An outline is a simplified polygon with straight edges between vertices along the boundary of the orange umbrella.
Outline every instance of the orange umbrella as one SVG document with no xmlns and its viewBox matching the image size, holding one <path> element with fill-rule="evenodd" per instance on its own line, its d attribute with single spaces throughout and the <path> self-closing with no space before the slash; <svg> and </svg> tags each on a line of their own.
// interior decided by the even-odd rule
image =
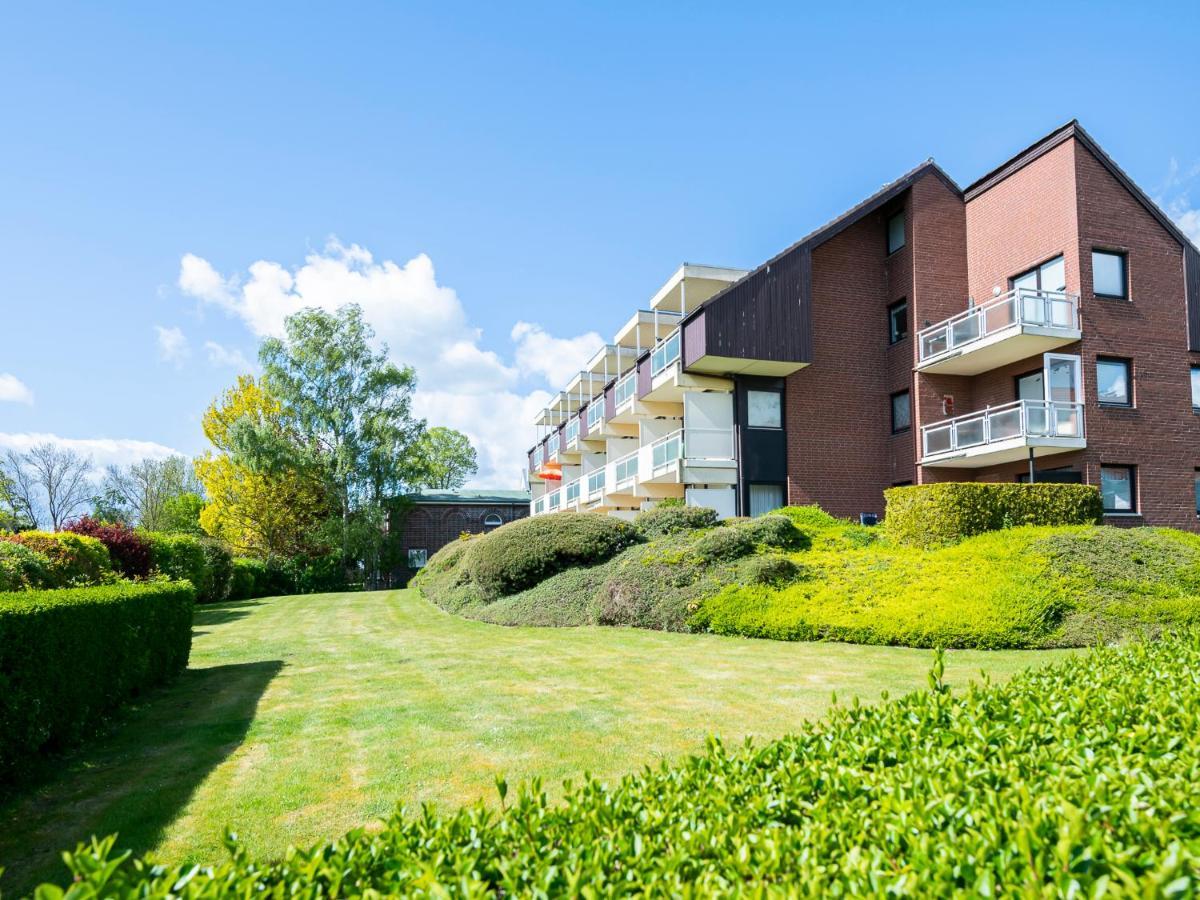
<svg viewBox="0 0 1200 900">
<path fill-rule="evenodd" d="M 549 480 L 562 481 L 562 467 L 559 462 L 549 461 L 544 464 L 537 474 L 544 480 Z"/>
</svg>

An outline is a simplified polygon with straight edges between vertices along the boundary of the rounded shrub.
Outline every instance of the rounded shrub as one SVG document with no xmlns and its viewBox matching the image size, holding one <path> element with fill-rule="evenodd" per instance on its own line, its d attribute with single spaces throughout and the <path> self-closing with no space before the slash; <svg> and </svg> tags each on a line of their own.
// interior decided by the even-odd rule
<svg viewBox="0 0 1200 900">
<path fill-rule="evenodd" d="M 715 510 L 706 507 L 690 506 L 664 501 L 650 509 L 639 513 L 634 520 L 634 526 L 640 534 L 647 538 L 654 538 L 677 532 L 711 527 L 717 524 L 718 516 Z"/>
<path fill-rule="evenodd" d="M 197 590 L 204 583 L 206 576 L 206 553 L 200 539 L 191 535 L 175 533 L 151 532 L 143 532 L 144 537 L 150 542 L 153 566 L 157 572 L 173 580 L 188 580 Z"/>
<path fill-rule="evenodd" d="M 801 579 L 805 573 L 804 568 L 789 558 L 781 554 L 763 554 L 746 561 L 743 570 L 743 579 L 746 583 L 779 587 Z"/>
<path fill-rule="evenodd" d="M 229 599 L 235 601 L 245 600 L 265 596 L 264 592 L 267 581 L 267 567 L 265 563 L 259 560 L 251 558 L 234 558 L 231 562 L 230 584 Z"/>
<path fill-rule="evenodd" d="M 43 554 L 49 560 L 51 583 L 53 587 L 83 586 L 101 584 L 112 579 L 113 571 L 109 553 L 105 545 L 95 538 L 66 532 L 27 531 L 4 536 L 3 540 L 22 545 Z"/>
<path fill-rule="evenodd" d="M 735 526 L 747 533 L 755 543 L 779 549 L 806 549 L 810 543 L 809 536 L 796 527 L 790 518 L 783 515 L 769 514 L 748 521 Z"/>
<path fill-rule="evenodd" d="M 224 543 L 212 538 L 201 538 L 200 541 L 204 556 L 204 573 L 201 581 L 197 586 L 197 603 L 208 603 L 221 602 L 229 597 L 233 567 L 232 554 Z"/>
<path fill-rule="evenodd" d="M 496 597 L 515 593 L 538 583 L 547 577 L 572 566 L 590 565 L 607 559 L 637 541 L 637 532 L 632 524 L 613 517 L 596 513 L 561 512 L 512 522 L 469 542 L 462 563 L 471 579 L 487 597 Z"/>
<path fill-rule="evenodd" d="M 0 540 L 0 592 L 24 590 L 51 587 L 53 583 L 50 560 L 42 553 L 21 544 Z"/>
<path fill-rule="evenodd" d="M 746 525 L 735 527 L 724 526 L 712 529 L 698 538 L 693 546 L 693 554 L 700 562 L 709 562 L 723 560 L 733 560 L 752 553 L 755 547 L 755 540 Z"/>
<path fill-rule="evenodd" d="M 152 566 L 151 543 L 141 534 L 125 524 L 103 522 L 90 516 L 85 516 L 66 527 L 66 531 L 94 538 L 104 544 L 109 553 L 113 567 L 124 577 L 130 579 L 141 579 L 149 576 Z"/>
<path fill-rule="evenodd" d="M 789 519 L 795 527 L 816 531 L 835 527 L 844 523 L 815 505 L 800 505 L 783 507 L 773 511 L 770 515 L 783 516 Z"/>
</svg>

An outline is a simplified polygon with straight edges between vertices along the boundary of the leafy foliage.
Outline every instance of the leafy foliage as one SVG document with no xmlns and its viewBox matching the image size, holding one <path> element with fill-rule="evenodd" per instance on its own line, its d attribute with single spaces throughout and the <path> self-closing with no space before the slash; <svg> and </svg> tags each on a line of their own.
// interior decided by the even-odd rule
<svg viewBox="0 0 1200 900">
<path fill-rule="evenodd" d="M 242 557 L 232 559 L 229 597 L 230 601 L 239 601 L 267 596 L 268 574 L 268 569 L 266 564 L 260 560 Z"/>
<path fill-rule="evenodd" d="M 455 490 L 462 487 L 466 480 L 478 470 L 477 455 L 467 436 L 453 429 L 441 426 L 434 426 L 426 430 L 417 441 L 413 449 L 415 472 L 409 477 L 415 487 L 439 490 Z"/>
<path fill-rule="evenodd" d="M 644 538 L 654 538 L 680 531 L 713 527 L 717 524 L 718 518 L 716 511 L 706 507 L 686 506 L 679 503 L 670 503 L 663 501 L 650 509 L 638 513 L 634 520 L 634 526 Z"/>
<path fill-rule="evenodd" d="M 18 776 L 22 760 L 41 750 L 58 747 L 87 735 L 109 711 L 131 697 L 178 674 L 186 667 L 191 645 L 193 590 L 190 585 L 161 582 L 135 584 L 127 582 L 88 588 L 0 594 L 0 754 L 0 780 Z"/>
<path fill-rule="evenodd" d="M 1186 896 L 1200 878 L 1200 831 L 1192 811 L 1200 743 L 1200 641 L 1194 634 L 1157 643 L 1102 649 L 1020 675 L 1001 686 L 973 684 L 952 695 L 937 657 L 927 690 L 875 706 L 843 706 L 782 740 L 730 750 L 714 739 L 703 752 L 678 764 L 663 763 L 608 785 L 587 777 L 553 804 L 536 782 L 510 793 L 507 781 L 497 778 L 501 813 L 477 804 L 442 817 L 429 807 L 412 817 L 399 810 L 380 831 L 353 831 L 341 839 L 268 862 L 253 860 L 230 834 L 231 859 L 212 867 L 168 866 L 116 854 L 113 839 L 91 841 L 66 856 L 75 895 L 132 898 L 239 896 L 555 896 L 590 895 L 717 896 L 771 892 L 824 896 L 1019 896 Z"/>
<path fill-rule="evenodd" d="M 198 603 L 208 603 L 221 602 L 229 597 L 233 567 L 232 555 L 229 549 L 222 542 L 208 538 L 201 538 L 200 545 L 203 553 L 204 565 L 201 580 L 196 586 Z"/>
<path fill-rule="evenodd" d="M 698 560 L 702 562 L 711 562 L 721 560 L 734 560 L 754 552 L 755 540 L 750 530 L 745 525 L 715 527 L 700 535 L 693 545 L 692 550 Z"/>
<path fill-rule="evenodd" d="M 28 589 L 47 588 L 53 586 L 53 575 L 50 561 L 44 554 L 21 544 L 0 540 L 0 592 L 8 592 Z"/>
<path fill-rule="evenodd" d="M 602 562 L 633 543 L 637 538 L 633 525 L 609 516 L 591 513 L 563 512 L 511 522 L 469 543 L 462 564 L 467 575 L 485 597 L 493 598 L 518 592 L 565 568 Z"/>
<path fill-rule="evenodd" d="M 51 587 L 61 587 L 95 585 L 112 579 L 113 573 L 111 559 L 105 545 L 93 537 L 66 532 L 25 531 L 16 534 L 0 535 L 1 540 L 23 545 L 44 555 L 49 562 Z"/>
<path fill-rule="evenodd" d="M 922 547 L 945 546 L 979 533 L 1024 525 L 1052 525 L 1097 524 L 1102 521 L 1102 500 L 1095 486 L 1068 484 L 948 483 L 891 488 L 885 491 L 886 507 L 885 526 L 889 539 L 896 543 Z"/>
<path fill-rule="evenodd" d="M 185 492 L 167 499 L 163 506 L 161 531 L 183 533 L 199 536 L 205 534 L 199 519 L 206 504 L 202 496 L 194 492 Z"/>
<path fill-rule="evenodd" d="M 189 494 L 197 496 L 200 488 L 192 463 L 179 455 L 161 459 L 147 458 L 127 466 L 108 466 L 101 496 L 95 500 L 96 519 L 134 524 L 146 530 L 175 530 L 179 513 L 179 498 Z"/>
<path fill-rule="evenodd" d="M 206 579 L 207 562 L 204 547 L 200 539 L 190 535 L 155 532 L 142 532 L 151 547 L 151 553 L 154 569 L 160 574 L 172 580 L 187 580 L 198 590 Z"/>
<path fill-rule="evenodd" d="M 107 549 L 113 566 L 124 578 L 137 579 L 148 577 L 152 566 L 151 545 L 145 537 L 127 525 L 116 523 L 105 523 L 89 516 L 85 516 L 67 526 L 66 531 L 98 539 Z"/>
</svg>

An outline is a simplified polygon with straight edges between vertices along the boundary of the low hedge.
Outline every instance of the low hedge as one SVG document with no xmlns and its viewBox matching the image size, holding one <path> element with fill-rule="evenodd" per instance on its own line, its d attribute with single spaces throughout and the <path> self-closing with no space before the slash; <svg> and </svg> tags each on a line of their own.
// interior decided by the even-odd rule
<svg viewBox="0 0 1200 900">
<path fill-rule="evenodd" d="M 23 761 L 39 751 L 53 749 L 76 740 L 93 730 L 106 714 L 136 694 L 171 679 L 186 667 L 191 645 L 194 590 L 189 583 L 153 582 L 114 584 L 85 588 L 0 594 L 0 780 L 10 780 L 20 775 Z"/>
<path fill-rule="evenodd" d="M 885 525 L 887 535 L 894 543 L 922 547 L 948 546 L 975 534 L 1023 525 L 1076 525 L 1101 523 L 1103 513 L 1101 496 L 1095 486 L 1051 483 L 1029 485 L 1012 483 L 942 483 L 891 488 L 885 491 L 886 510 Z"/>
<path fill-rule="evenodd" d="M 800 724 L 796 734 L 762 745 L 730 750 L 714 739 L 696 757 L 646 768 L 611 785 L 586 776 L 555 803 L 537 783 L 509 794 L 505 781 L 497 779 L 502 812 L 477 804 L 443 816 L 429 806 L 413 817 L 399 810 L 380 830 L 356 830 L 335 841 L 259 862 L 229 833 L 231 859 L 212 865 L 167 865 L 117 854 L 113 839 L 94 840 L 65 855 L 71 896 L 131 898 L 394 896 L 831 896 L 1028 897 L 1191 896 L 1200 878 L 1200 829 L 1194 798 L 1200 742 L 1200 638 L 1187 635 L 1158 643 L 1103 649 L 1018 675 L 1002 686 L 973 683 L 952 694 L 936 659 L 929 689 L 877 705 L 839 705 L 823 720 Z"/>
<path fill-rule="evenodd" d="M 115 578 L 109 553 L 102 542 L 92 537 L 65 532 L 26 531 L 13 534 L 0 535 L 0 539 L 25 546 L 44 555 L 49 561 L 51 586 L 58 588 L 99 584 Z"/>
<path fill-rule="evenodd" d="M 634 525 L 610 516 L 594 513 L 561 512 L 511 522 L 469 543 L 462 562 L 465 572 L 486 597 L 498 597 L 521 591 L 568 567 L 593 564 L 606 560 L 638 540 Z"/>
</svg>

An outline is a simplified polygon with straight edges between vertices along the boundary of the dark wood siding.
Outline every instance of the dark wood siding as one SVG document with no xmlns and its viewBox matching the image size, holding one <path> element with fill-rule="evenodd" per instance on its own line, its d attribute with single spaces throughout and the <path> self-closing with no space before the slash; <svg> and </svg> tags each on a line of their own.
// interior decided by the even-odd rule
<svg viewBox="0 0 1200 900">
<path fill-rule="evenodd" d="M 708 310 L 702 309 L 695 317 L 684 323 L 682 334 L 682 347 L 683 365 L 685 369 L 696 363 L 705 354 L 706 315 Z"/>
<path fill-rule="evenodd" d="M 1200 251 L 1193 245 L 1189 243 L 1185 245 L 1184 255 L 1188 324 L 1188 346 L 1191 351 L 1200 352 Z"/>
</svg>

